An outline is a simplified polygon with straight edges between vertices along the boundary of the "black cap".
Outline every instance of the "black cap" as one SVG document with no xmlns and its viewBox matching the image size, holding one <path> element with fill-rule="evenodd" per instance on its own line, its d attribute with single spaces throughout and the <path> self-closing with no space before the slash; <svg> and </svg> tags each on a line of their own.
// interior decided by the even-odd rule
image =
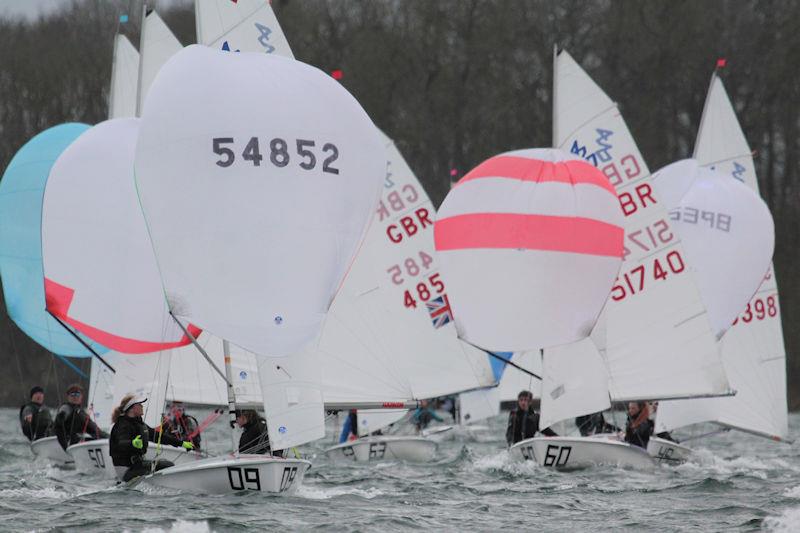
<svg viewBox="0 0 800 533">
<path fill-rule="evenodd" d="M 43 393 L 44 393 L 44 389 L 40 386 L 36 385 L 38 386 L 34 386 L 30 391 L 30 397 L 32 398 L 33 395 L 40 392 Z"/>
</svg>

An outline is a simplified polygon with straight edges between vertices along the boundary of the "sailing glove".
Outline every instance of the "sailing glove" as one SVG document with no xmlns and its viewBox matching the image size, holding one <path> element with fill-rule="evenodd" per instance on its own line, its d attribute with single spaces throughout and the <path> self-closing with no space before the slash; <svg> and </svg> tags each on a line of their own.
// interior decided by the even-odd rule
<svg viewBox="0 0 800 533">
<path fill-rule="evenodd" d="M 188 441 L 183 441 L 181 446 L 187 450 L 193 450 L 194 448 L 194 446 L 192 442 Z"/>
<path fill-rule="evenodd" d="M 137 435 L 132 441 L 132 446 L 137 449 L 142 449 L 143 447 L 143 443 L 141 435 Z"/>
</svg>

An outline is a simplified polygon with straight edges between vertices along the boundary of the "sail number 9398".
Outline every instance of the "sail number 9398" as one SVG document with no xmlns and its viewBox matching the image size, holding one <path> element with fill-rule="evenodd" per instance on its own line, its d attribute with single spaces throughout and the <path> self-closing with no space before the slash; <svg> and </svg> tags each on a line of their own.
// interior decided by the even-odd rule
<svg viewBox="0 0 800 533">
<path fill-rule="evenodd" d="M 339 149 L 334 143 L 318 143 L 314 140 L 302 139 L 289 140 L 277 137 L 270 140 L 263 153 L 258 137 L 251 137 L 242 150 L 240 159 L 245 162 L 250 162 L 253 166 L 260 167 L 265 158 L 277 168 L 284 168 L 294 163 L 304 170 L 310 171 L 316 168 L 321 158 L 322 172 L 337 175 L 340 170 L 333 165 L 339 156 Z M 238 150 L 235 145 L 235 139 L 231 137 L 212 138 L 212 151 L 221 158 L 215 162 L 219 167 L 226 168 L 232 166 L 237 159 L 236 154 Z M 322 145 L 318 152 L 318 144 Z"/>
</svg>

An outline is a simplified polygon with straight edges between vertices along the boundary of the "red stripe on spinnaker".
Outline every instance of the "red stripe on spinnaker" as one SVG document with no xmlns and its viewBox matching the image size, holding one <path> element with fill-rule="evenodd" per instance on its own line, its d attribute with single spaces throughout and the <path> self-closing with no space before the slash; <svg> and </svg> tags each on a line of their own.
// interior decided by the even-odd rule
<svg viewBox="0 0 800 533">
<path fill-rule="evenodd" d="M 569 217 L 523 214 L 493 213 L 460 215 L 445 218 L 436 222 L 434 229 L 435 249 L 439 251 L 470 249 L 522 249 L 567 252 L 600 256 L 623 257 L 624 228 L 601 221 L 579 217 Z"/>
<path fill-rule="evenodd" d="M 150 353 L 183 346 L 192 342 L 185 334 L 179 341 L 164 343 L 144 341 L 122 337 L 99 329 L 69 317 L 68 312 L 74 296 L 74 290 L 49 279 L 44 278 L 46 306 L 48 311 L 83 334 L 107 348 L 124 353 L 135 354 Z M 202 330 L 191 324 L 186 328 L 196 339 Z"/>
<path fill-rule="evenodd" d="M 480 178 L 506 178 L 537 182 L 557 182 L 575 184 L 587 184 L 597 186 L 617 196 L 615 190 L 604 173 L 587 162 L 576 160 L 567 160 L 560 162 L 552 162 L 514 156 L 496 156 L 481 163 L 462 178 L 457 185 Z"/>
</svg>

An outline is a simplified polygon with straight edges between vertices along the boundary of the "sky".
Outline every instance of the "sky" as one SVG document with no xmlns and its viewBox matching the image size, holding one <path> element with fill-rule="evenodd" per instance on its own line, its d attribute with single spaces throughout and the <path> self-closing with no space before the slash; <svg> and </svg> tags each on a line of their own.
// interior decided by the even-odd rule
<svg viewBox="0 0 800 533">
<path fill-rule="evenodd" d="M 0 17 L 7 18 L 19 18 L 23 17 L 33 21 L 40 13 L 46 13 L 54 10 L 61 4 L 65 3 L 65 0 L 0 0 Z"/>
</svg>

